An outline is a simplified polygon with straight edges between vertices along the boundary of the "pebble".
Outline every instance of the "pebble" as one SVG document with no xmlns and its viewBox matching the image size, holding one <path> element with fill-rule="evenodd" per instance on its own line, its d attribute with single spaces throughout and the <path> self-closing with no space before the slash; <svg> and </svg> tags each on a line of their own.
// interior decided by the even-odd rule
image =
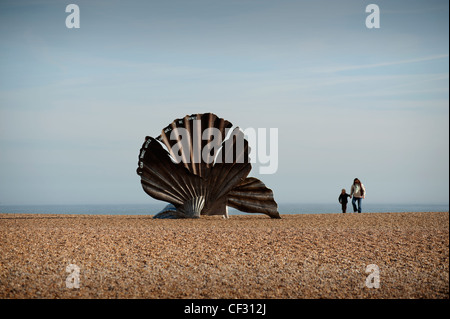
<svg viewBox="0 0 450 319">
<path fill-rule="evenodd" d="M 193 220 L 156 220 L 144 215 L 67 215 L 33 214 L 0 214 L 0 298 L 222 298 L 226 299 L 311 298 L 449 298 L 449 212 L 427 212 L 421 213 L 309 214 L 282 214 L 282 219 L 273 220 L 264 215 L 232 215 L 227 221 L 215 215 Z M 367 266 L 372 264 L 378 267 L 380 288 L 367 288 L 366 279 L 372 273 L 366 273 Z M 66 283 L 75 276 L 79 281 L 79 288 L 71 288 Z M 79 274 L 66 272 L 66 267 L 71 264 L 79 266 Z"/>
</svg>

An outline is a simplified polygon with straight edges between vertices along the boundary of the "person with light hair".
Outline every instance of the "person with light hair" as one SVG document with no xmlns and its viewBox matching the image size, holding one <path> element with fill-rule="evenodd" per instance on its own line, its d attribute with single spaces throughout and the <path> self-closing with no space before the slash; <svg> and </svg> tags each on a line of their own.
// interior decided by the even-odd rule
<svg viewBox="0 0 450 319">
<path fill-rule="evenodd" d="M 361 207 L 362 201 L 365 197 L 366 192 L 364 186 L 358 178 L 355 178 L 353 184 L 351 188 L 350 196 L 352 196 L 352 201 L 353 211 L 356 212 L 361 213 Z"/>
</svg>

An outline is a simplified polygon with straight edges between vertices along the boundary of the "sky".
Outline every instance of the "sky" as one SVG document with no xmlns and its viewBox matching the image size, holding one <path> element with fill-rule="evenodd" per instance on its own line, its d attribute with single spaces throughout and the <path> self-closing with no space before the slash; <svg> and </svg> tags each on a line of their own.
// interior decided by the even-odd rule
<svg viewBox="0 0 450 319">
<path fill-rule="evenodd" d="M 343 187 L 349 192 L 354 178 L 358 178 L 366 186 L 366 203 L 449 203 L 449 1 L 405 1 L 401 0 L 345 1 L 256 0 L 72 1 L 80 8 L 80 28 L 66 28 L 67 1 L 2 1 L 0 6 L 0 205 L 74 204 L 132 204 L 159 203 L 143 192 L 136 170 L 139 152 L 146 135 L 155 137 L 174 119 L 197 113 L 212 112 L 242 128 L 278 128 L 278 141 L 269 150 L 277 153 L 278 167 L 274 174 L 260 174 L 261 163 L 254 163 L 249 176 L 259 177 L 273 192 L 278 203 L 335 203 Z M 366 6 L 373 3 L 379 6 L 380 28 L 368 28 Z"/>
</svg>

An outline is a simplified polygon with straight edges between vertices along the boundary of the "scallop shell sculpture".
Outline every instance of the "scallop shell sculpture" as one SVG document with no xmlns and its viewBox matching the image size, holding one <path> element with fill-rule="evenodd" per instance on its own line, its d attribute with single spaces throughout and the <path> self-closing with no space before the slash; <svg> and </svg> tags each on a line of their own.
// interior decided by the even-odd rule
<svg viewBox="0 0 450 319">
<path fill-rule="evenodd" d="M 226 140 L 225 138 L 232 125 L 229 121 L 222 119 L 211 113 L 189 115 L 174 121 L 162 130 L 161 135 L 156 138 L 146 137 L 139 154 L 137 173 L 141 178 L 141 183 L 144 191 L 153 198 L 170 203 L 164 209 L 154 216 L 154 218 L 198 218 L 202 215 L 222 215 L 228 218 L 228 206 L 232 207 L 247 213 L 262 213 L 274 218 L 280 218 L 272 191 L 259 179 L 252 177 L 247 177 L 251 169 L 248 143 L 240 129 L 237 126 Z"/>
</svg>

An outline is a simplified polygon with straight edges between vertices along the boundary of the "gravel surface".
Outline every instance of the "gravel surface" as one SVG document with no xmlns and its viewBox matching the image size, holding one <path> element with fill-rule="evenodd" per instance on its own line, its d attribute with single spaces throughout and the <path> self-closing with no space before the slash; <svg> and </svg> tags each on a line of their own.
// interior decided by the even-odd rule
<svg viewBox="0 0 450 319">
<path fill-rule="evenodd" d="M 13 214 L 0 214 L 0 298 L 265 298 L 449 298 L 449 212 L 426 213 L 307 214 L 303 215 L 282 214 L 282 220 L 273 220 L 264 215 L 233 215 L 227 220 L 214 216 L 191 220 L 156 220 L 149 216 Z M 76 278 L 80 285 L 76 289 Z"/>
</svg>

